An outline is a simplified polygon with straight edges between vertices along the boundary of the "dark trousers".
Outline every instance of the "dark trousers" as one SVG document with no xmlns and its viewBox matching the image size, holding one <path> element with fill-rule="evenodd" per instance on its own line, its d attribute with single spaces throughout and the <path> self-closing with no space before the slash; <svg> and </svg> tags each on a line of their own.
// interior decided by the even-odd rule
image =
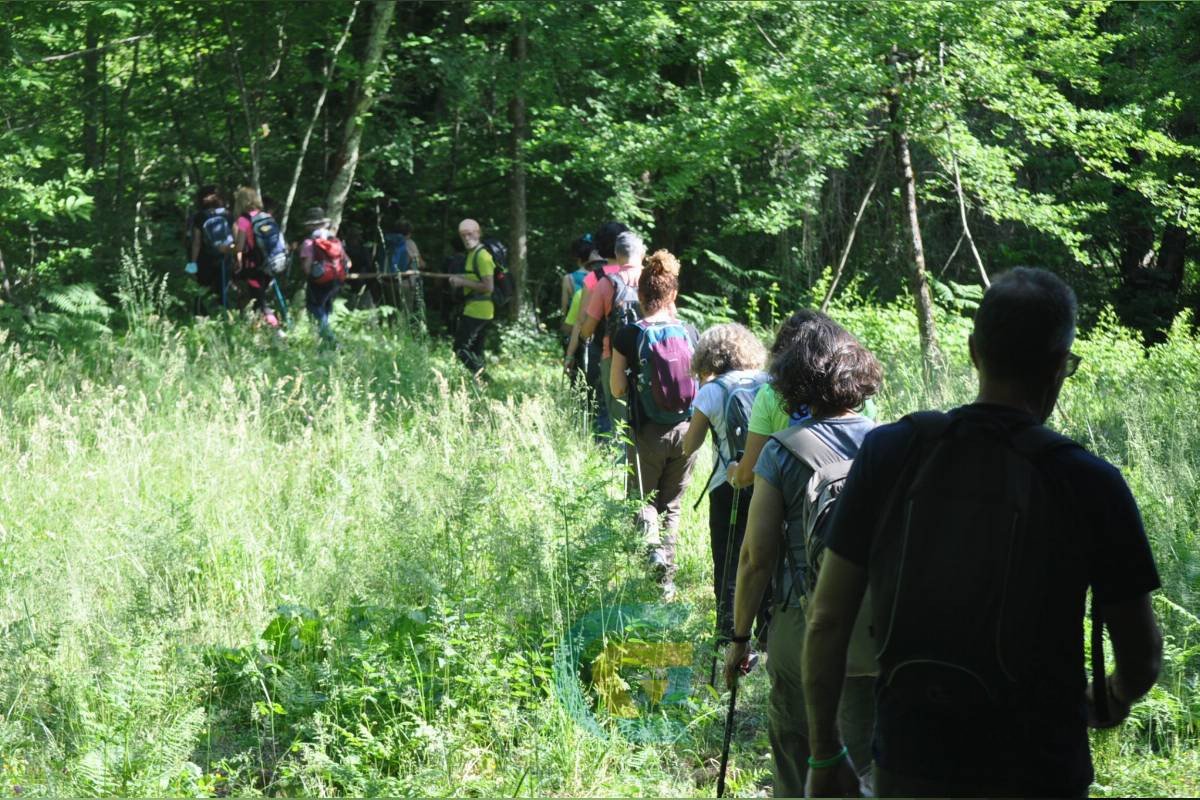
<svg viewBox="0 0 1200 800">
<path fill-rule="evenodd" d="M 227 270 L 223 268 L 223 257 L 213 258 L 202 253 L 198 261 L 196 279 L 199 285 L 209 290 L 212 296 L 218 303 L 226 304 L 225 285 L 228 275 Z M 211 303 L 211 299 L 207 300 L 199 300 L 196 309 L 198 313 L 207 313 L 206 303 Z"/>
<path fill-rule="evenodd" d="M 740 548 L 744 539 L 752 494 L 752 488 L 737 490 L 724 481 L 709 493 L 709 515 L 710 541 L 713 563 L 714 594 L 717 605 L 717 632 L 720 643 L 728 642 L 733 634 L 733 607 Z M 768 588 L 757 615 L 755 626 L 761 645 L 766 641 L 771 595 Z M 735 518 L 733 512 L 735 496 L 737 505 Z"/>
<path fill-rule="evenodd" d="M 307 283 L 306 296 L 306 307 L 309 313 L 317 322 L 321 332 L 325 333 L 329 327 L 329 317 L 332 310 L 333 302 L 342 284 L 336 281 L 326 284 L 318 284 L 311 281 Z"/>
<path fill-rule="evenodd" d="M 462 315 L 458 321 L 453 346 L 456 355 L 466 368 L 473 373 L 481 371 L 484 366 L 484 349 L 487 330 L 492 320 L 484 320 Z"/>
<path fill-rule="evenodd" d="M 589 388 L 588 398 L 589 406 L 594 411 L 596 432 L 601 435 L 611 433 L 613 425 L 609 415 L 604 385 L 601 379 L 602 347 L 598 336 L 595 336 L 581 344 L 577 353 L 577 363 L 582 359 L 581 368 L 586 382 Z"/>
</svg>

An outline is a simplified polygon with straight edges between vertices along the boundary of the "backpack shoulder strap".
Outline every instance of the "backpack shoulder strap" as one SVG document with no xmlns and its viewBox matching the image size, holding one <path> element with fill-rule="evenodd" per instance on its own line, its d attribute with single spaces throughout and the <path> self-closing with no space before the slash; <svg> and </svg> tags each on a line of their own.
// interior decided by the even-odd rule
<svg viewBox="0 0 1200 800">
<path fill-rule="evenodd" d="M 846 459 L 805 425 L 797 425 L 773 434 L 770 438 L 775 441 L 791 455 L 815 473 L 826 465 Z"/>
</svg>

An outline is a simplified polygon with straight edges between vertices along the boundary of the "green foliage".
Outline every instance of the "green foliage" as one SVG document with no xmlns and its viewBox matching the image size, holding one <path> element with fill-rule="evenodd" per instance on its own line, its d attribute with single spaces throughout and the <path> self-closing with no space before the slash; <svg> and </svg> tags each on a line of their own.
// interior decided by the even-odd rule
<svg viewBox="0 0 1200 800">
<path fill-rule="evenodd" d="M 721 746 L 721 698 L 706 689 L 712 609 L 705 515 L 685 513 L 678 580 L 688 607 L 684 637 L 698 644 L 688 732 L 673 745 L 633 745 L 621 737 L 597 738 L 563 707 L 554 687 L 553 651 L 574 622 L 594 609 L 653 599 L 611 457 L 589 445 L 583 421 L 552 366 L 557 347 L 549 337 L 508 336 L 488 394 L 466 385 L 445 347 L 396 337 L 346 311 L 342 351 L 317 353 L 296 335 L 288 346 L 271 346 L 262 332 L 208 321 L 181 329 L 153 314 L 75 350 L 6 342 L 0 365 L 0 502 L 9 512 L 0 523 L 0 704 L 11 711 L 0 726 L 4 788 L 39 794 L 390 794 L 705 794 L 715 778 L 708 765 Z M 1147 349 L 1108 312 L 1077 344 L 1084 365 L 1064 390 L 1056 420 L 1064 430 L 1122 467 L 1141 505 L 1165 584 L 1155 603 L 1168 640 L 1163 680 L 1120 733 L 1095 737 L 1101 794 L 1194 794 L 1198 658 L 1196 530 L 1200 530 L 1200 428 L 1193 413 L 1200 344 L 1183 316 L 1164 342 Z M 912 309 L 864 298 L 853 282 L 831 310 L 879 354 L 888 376 L 878 410 L 885 421 L 924 403 Z M 764 676 L 756 673 L 744 686 L 745 725 L 736 735 L 731 780 L 738 793 L 753 793 L 765 777 Z M 965 354 L 966 319 L 940 311 L 956 399 L 969 400 L 973 382 Z"/>
</svg>

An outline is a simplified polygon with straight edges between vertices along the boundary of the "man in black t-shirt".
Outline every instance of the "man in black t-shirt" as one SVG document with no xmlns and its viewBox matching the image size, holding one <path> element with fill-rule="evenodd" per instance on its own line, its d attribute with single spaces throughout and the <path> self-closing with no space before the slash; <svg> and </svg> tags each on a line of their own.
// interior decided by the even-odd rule
<svg viewBox="0 0 1200 800">
<path fill-rule="evenodd" d="M 868 585 L 876 612 L 873 629 L 881 671 L 876 687 L 875 791 L 878 796 L 1085 796 L 1093 777 L 1086 727 L 1115 726 L 1153 685 L 1160 669 L 1162 641 L 1149 598 L 1160 582 L 1135 501 L 1117 468 L 1043 428 L 1064 381 L 1080 364 L 1070 350 L 1075 335 L 1075 297 L 1062 281 L 1044 270 L 1017 268 L 1001 276 L 984 294 L 968 344 L 981 384 L 977 401 L 942 415 L 921 413 L 869 433 L 856 458 L 832 521 L 827 551 L 810 609 L 803 670 L 810 736 L 809 797 L 853 794 L 859 789 L 835 725 L 850 630 Z M 1085 598 L 1090 586 L 1109 631 L 1117 668 L 1103 686 L 1110 714 L 1099 719 L 1084 672 L 1083 625 Z M 1014 509 L 998 521 L 993 509 Z"/>
</svg>

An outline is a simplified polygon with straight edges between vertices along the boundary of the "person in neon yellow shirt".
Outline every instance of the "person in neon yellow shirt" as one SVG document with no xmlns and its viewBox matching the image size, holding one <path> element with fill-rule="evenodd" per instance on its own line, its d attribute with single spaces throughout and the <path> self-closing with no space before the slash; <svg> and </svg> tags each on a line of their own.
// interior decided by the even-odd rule
<svg viewBox="0 0 1200 800">
<path fill-rule="evenodd" d="M 484 349 L 487 331 L 495 315 L 495 308 L 491 297 L 494 286 L 495 265 L 491 254 L 482 244 L 482 230 L 478 222 L 472 219 L 465 219 L 459 224 L 458 232 L 467 253 L 464 274 L 450 276 L 448 280 L 452 288 L 461 289 L 465 302 L 457 327 L 453 347 L 458 358 L 477 379 L 482 375 L 484 367 Z"/>
</svg>

